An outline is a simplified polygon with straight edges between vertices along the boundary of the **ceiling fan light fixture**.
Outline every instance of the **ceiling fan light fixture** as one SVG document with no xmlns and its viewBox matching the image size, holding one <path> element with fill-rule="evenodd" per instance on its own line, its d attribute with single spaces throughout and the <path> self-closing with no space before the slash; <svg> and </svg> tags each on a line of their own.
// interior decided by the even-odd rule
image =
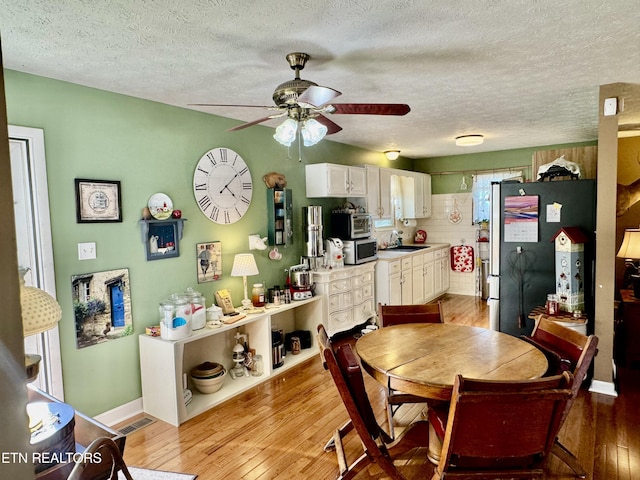
<svg viewBox="0 0 640 480">
<path fill-rule="evenodd" d="M 316 144 L 323 139 L 326 134 L 328 130 L 326 126 L 316 120 L 312 118 L 304 121 L 302 127 L 301 131 L 303 139 L 304 146 L 308 147 Z"/>
<path fill-rule="evenodd" d="M 384 154 L 388 160 L 393 161 L 398 159 L 399 158 L 400 150 L 386 150 L 388 151 L 384 151 Z"/>
<path fill-rule="evenodd" d="M 297 131 L 298 125 L 296 121 L 289 118 L 276 128 L 276 132 L 272 137 L 281 144 L 288 147 L 292 144 L 295 139 Z"/>
<path fill-rule="evenodd" d="M 482 144 L 484 140 L 483 136 L 479 134 L 473 134 L 471 135 L 467 135 L 459 136 L 455 138 L 455 142 L 456 146 L 474 146 Z"/>
</svg>

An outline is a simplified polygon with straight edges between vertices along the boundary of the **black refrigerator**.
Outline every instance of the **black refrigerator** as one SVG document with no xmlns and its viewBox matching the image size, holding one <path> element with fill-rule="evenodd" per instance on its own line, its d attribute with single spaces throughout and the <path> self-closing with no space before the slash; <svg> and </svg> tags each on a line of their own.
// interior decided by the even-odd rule
<svg viewBox="0 0 640 480">
<path fill-rule="evenodd" d="M 534 321 L 528 316 L 535 307 L 545 305 L 547 295 L 556 293 L 555 245 L 552 240 L 562 227 L 578 227 L 587 237 L 584 247 L 584 263 L 581 273 L 584 284 L 584 311 L 588 319 L 588 331 L 593 331 L 594 292 L 596 197 L 596 180 L 567 180 L 529 183 L 509 182 L 496 183 L 492 185 L 491 203 L 489 287 L 490 328 L 516 336 L 531 333 Z"/>
</svg>

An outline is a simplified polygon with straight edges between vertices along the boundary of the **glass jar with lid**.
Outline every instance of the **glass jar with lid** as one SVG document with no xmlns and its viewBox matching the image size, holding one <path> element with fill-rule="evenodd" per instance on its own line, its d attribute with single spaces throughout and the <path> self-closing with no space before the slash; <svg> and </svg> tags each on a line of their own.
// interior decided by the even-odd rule
<svg viewBox="0 0 640 480">
<path fill-rule="evenodd" d="M 252 296 L 251 300 L 254 307 L 263 307 L 265 304 L 265 294 L 264 287 L 262 283 L 253 284 L 252 292 Z"/>
<path fill-rule="evenodd" d="M 204 328 L 206 324 L 206 317 L 205 298 L 201 293 L 189 287 L 185 291 L 184 297 L 189 301 L 191 308 L 191 315 L 192 327 L 194 330 Z"/>
</svg>

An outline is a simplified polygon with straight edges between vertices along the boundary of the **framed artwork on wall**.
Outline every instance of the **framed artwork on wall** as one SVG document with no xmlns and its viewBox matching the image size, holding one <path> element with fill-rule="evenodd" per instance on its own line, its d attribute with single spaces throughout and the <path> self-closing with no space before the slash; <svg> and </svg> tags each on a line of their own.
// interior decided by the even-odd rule
<svg viewBox="0 0 640 480">
<path fill-rule="evenodd" d="M 84 223 L 113 222 L 122 222 L 122 211 L 121 200 L 120 181 L 95 180 L 85 179 L 75 179 L 77 223 Z"/>
<path fill-rule="evenodd" d="M 221 241 L 212 241 L 214 242 L 197 243 L 196 248 L 197 278 L 199 284 L 200 283 L 210 282 L 221 279 L 222 275 L 222 270 Z"/>
<path fill-rule="evenodd" d="M 82 348 L 120 338 L 133 334 L 133 325 L 131 311 L 131 298 L 129 276 L 129 272 L 127 268 L 113 270 L 72 275 L 71 279 L 75 322 L 76 326 L 76 338 L 77 348 Z"/>
</svg>

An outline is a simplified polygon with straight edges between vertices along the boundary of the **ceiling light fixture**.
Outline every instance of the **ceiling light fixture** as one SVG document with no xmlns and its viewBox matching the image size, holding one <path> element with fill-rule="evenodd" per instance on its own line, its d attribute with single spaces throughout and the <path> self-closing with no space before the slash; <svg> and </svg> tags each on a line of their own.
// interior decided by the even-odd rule
<svg viewBox="0 0 640 480">
<path fill-rule="evenodd" d="M 396 160 L 399 158 L 400 150 L 386 150 L 388 151 L 384 151 L 384 155 L 385 155 L 387 159 L 391 161 Z"/>
<path fill-rule="evenodd" d="M 483 136 L 478 134 L 473 134 L 471 135 L 467 135 L 459 136 L 455 138 L 455 142 L 456 146 L 474 146 L 482 144 L 484 140 Z"/>
<path fill-rule="evenodd" d="M 328 130 L 326 126 L 312 118 L 299 122 L 293 119 L 289 118 L 276 128 L 276 132 L 273 137 L 277 141 L 281 144 L 288 147 L 294 142 L 299 129 L 304 143 L 306 147 L 315 145 L 324 138 Z"/>
</svg>

